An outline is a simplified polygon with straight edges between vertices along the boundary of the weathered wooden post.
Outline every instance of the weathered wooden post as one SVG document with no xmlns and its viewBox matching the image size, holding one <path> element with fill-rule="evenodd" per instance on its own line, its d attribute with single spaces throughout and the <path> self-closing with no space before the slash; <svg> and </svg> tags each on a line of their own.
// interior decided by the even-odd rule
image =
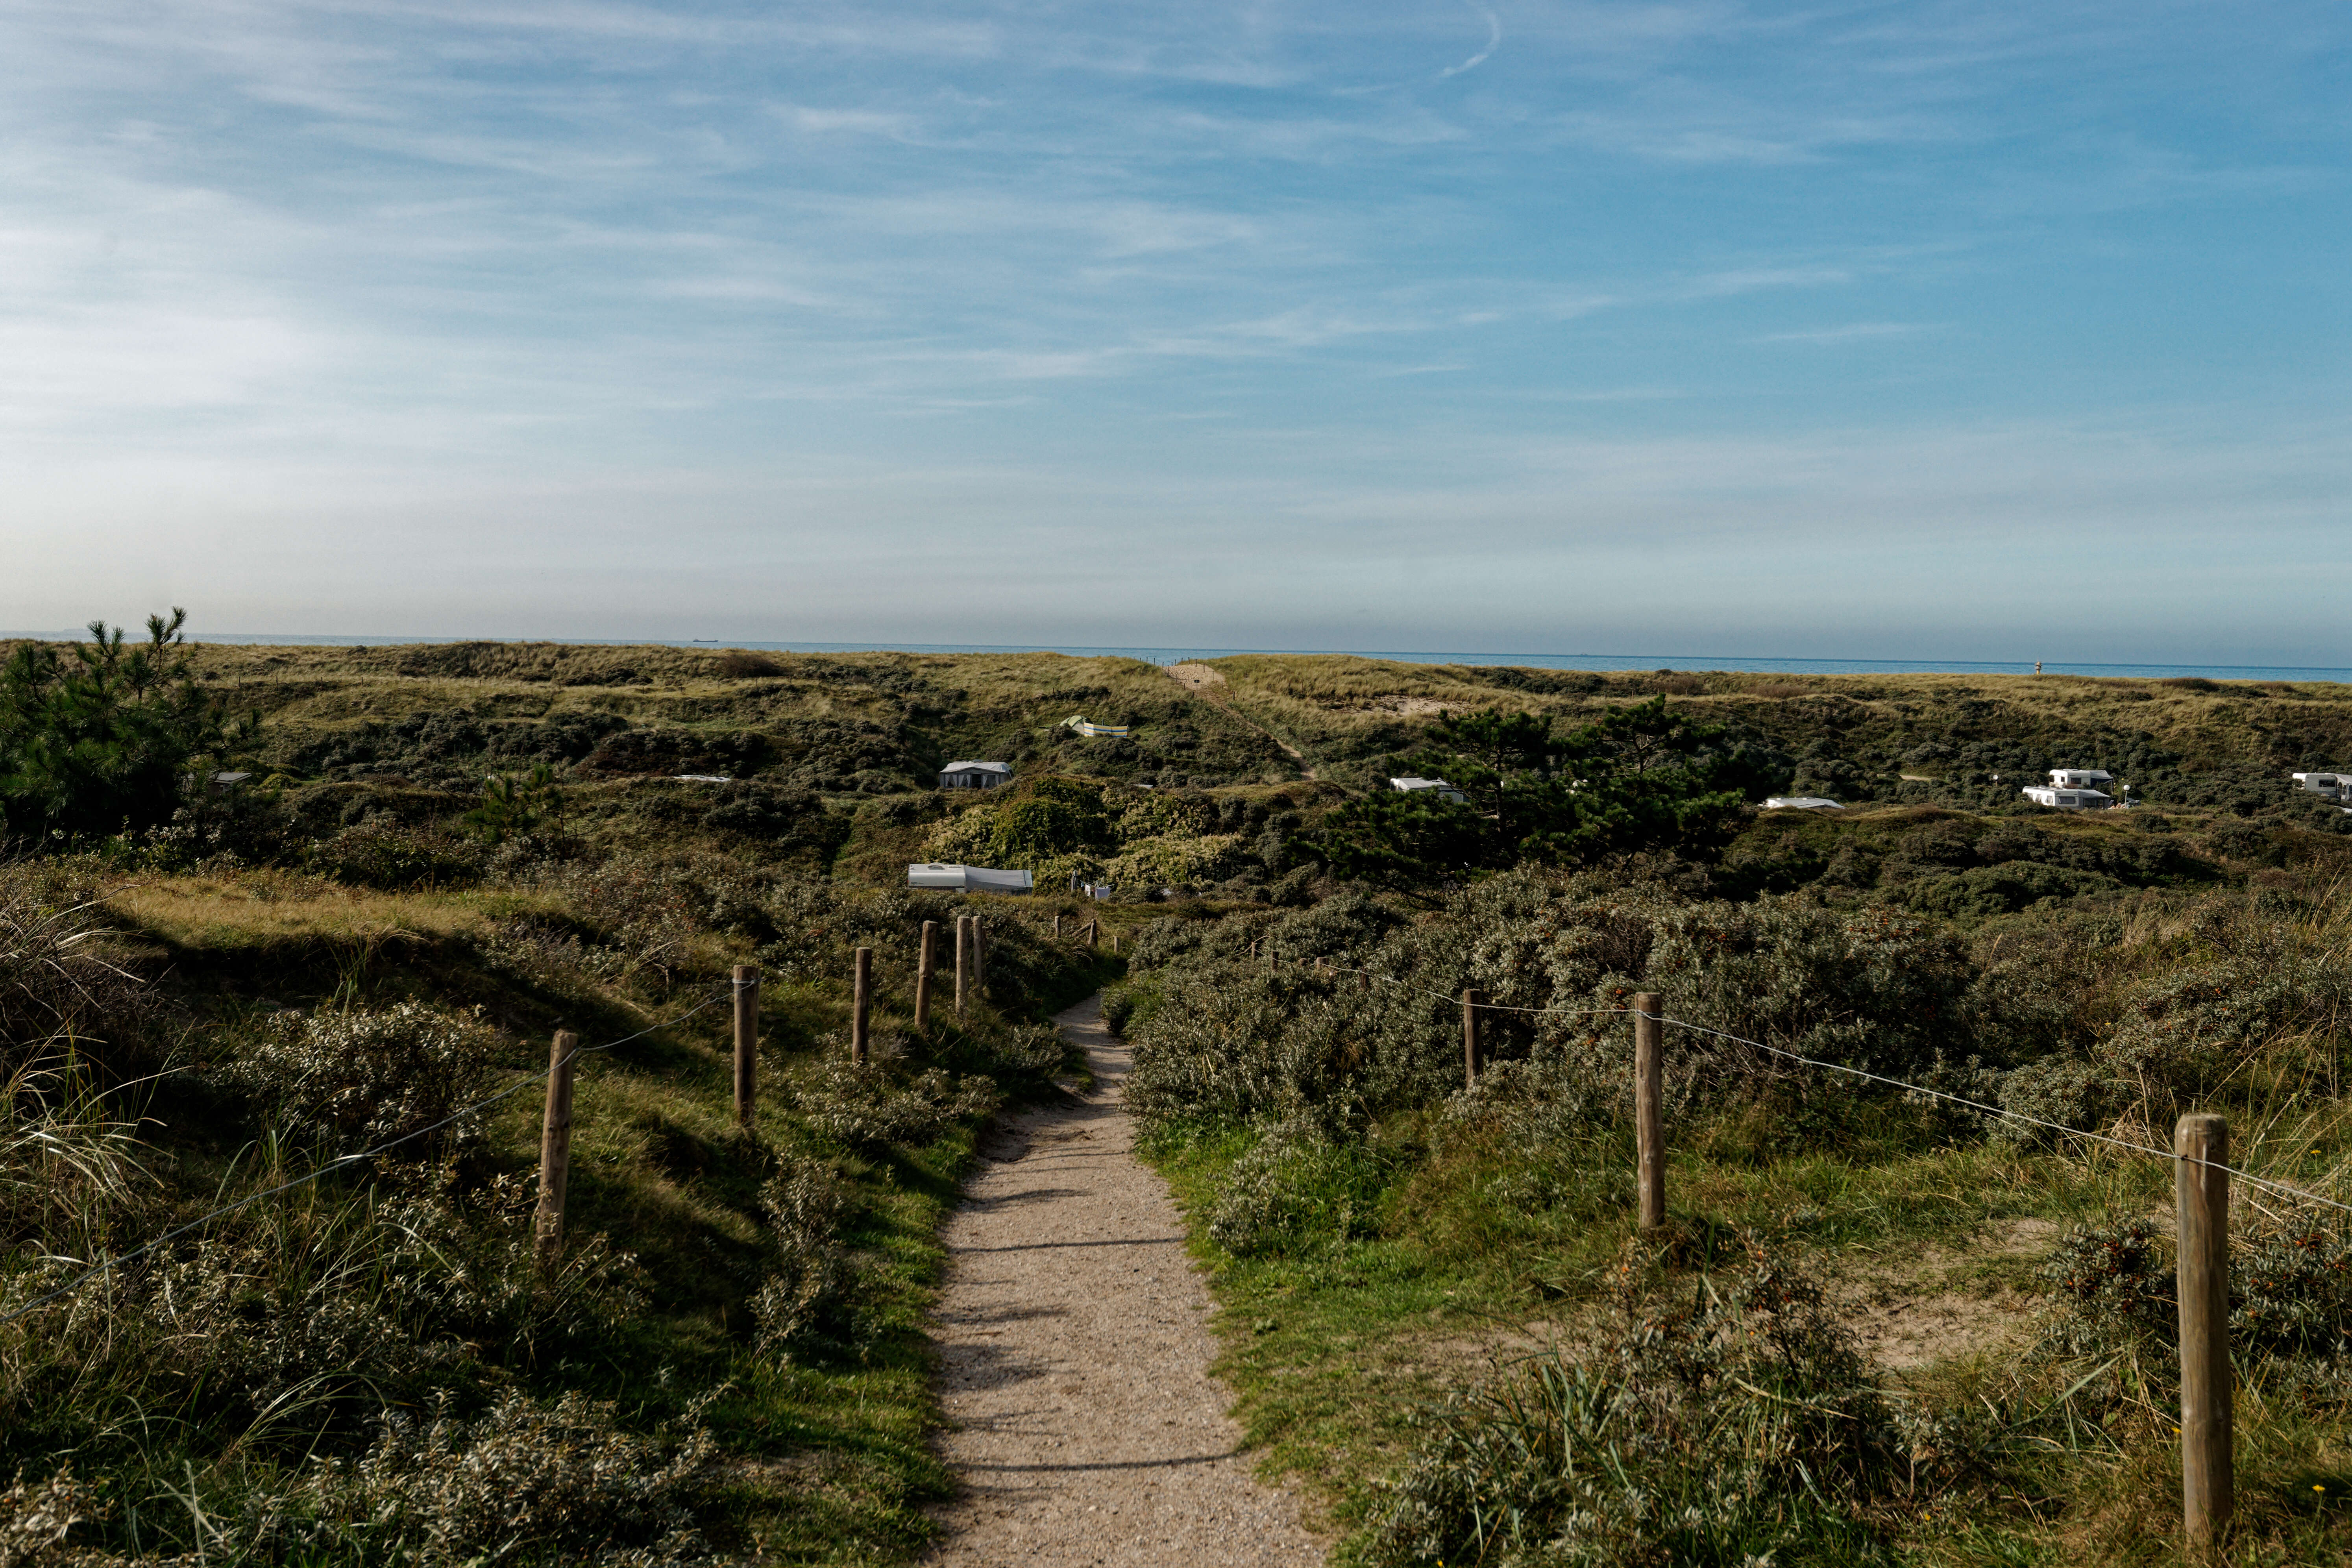
<svg viewBox="0 0 2352 1568">
<path fill-rule="evenodd" d="M 535 1258 L 541 1271 L 551 1271 L 560 1263 L 562 1250 L 572 1100 L 573 1064 L 579 1049 L 579 1036 L 568 1030 L 558 1030 L 553 1036 L 543 1118 L 540 1195 L 534 1221 Z"/>
<path fill-rule="evenodd" d="M 760 980 L 756 966 L 737 964 L 733 969 L 733 1088 L 736 1120 L 747 1128 L 754 1121 L 756 1053 Z"/>
<path fill-rule="evenodd" d="M 2181 1116 L 2176 1127 L 2177 1268 L 2179 1313 L 2184 1522 L 2190 1549 L 2202 1552 L 2221 1545 L 2228 1533 L 2233 1511 L 2233 1394 L 2228 1339 L 2228 1120 L 2211 1112 Z"/>
<path fill-rule="evenodd" d="M 1052 934 L 1055 940 L 1058 942 L 1062 935 L 1063 919 L 1062 915 L 1056 911 L 1052 918 Z"/>
<path fill-rule="evenodd" d="M 1475 1089 L 1480 1065 L 1477 1013 L 1479 993 L 1474 988 L 1465 987 L 1462 994 L 1461 1009 L 1465 1058 L 1465 1089 Z"/>
<path fill-rule="evenodd" d="M 957 916 L 955 923 L 955 1011 L 960 1020 L 965 1016 L 967 1005 L 970 937 L 969 916 Z"/>
<path fill-rule="evenodd" d="M 927 1032 L 929 1026 L 930 985 L 933 974 L 936 921 L 921 921 L 914 1003 L 914 1026 L 918 1033 Z"/>
<path fill-rule="evenodd" d="M 1637 1152 L 1638 1225 L 1643 1231 L 1656 1229 L 1664 1223 L 1666 1212 L 1664 1184 L 1665 1161 L 1661 1109 L 1663 1026 L 1657 994 L 1643 993 L 1633 996 L 1635 1058 L 1634 1066 Z"/>
<path fill-rule="evenodd" d="M 850 1050 L 852 1064 L 863 1067 L 867 1059 L 868 1029 L 872 948 L 864 946 L 855 949 L 853 1012 Z"/>
</svg>

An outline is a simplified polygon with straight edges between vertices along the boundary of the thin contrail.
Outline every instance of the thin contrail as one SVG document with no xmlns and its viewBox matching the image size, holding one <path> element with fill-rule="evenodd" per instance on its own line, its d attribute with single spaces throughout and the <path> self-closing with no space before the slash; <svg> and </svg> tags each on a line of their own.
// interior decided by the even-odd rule
<svg viewBox="0 0 2352 1568">
<path fill-rule="evenodd" d="M 1474 68 L 1487 60 L 1500 43 L 1503 34 L 1498 16 L 1492 9 L 1473 0 L 1465 1 L 1486 20 L 1489 28 L 1489 37 L 1485 47 L 1461 64 L 1441 70 L 1439 79 L 1455 76 Z"/>
</svg>

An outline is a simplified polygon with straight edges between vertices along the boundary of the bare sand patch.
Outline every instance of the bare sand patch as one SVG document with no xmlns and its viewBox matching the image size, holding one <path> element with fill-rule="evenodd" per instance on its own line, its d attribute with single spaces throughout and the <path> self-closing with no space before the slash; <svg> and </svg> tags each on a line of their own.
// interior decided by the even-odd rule
<svg viewBox="0 0 2352 1568">
<path fill-rule="evenodd" d="M 1835 1292 L 1838 1313 L 1857 1337 L 1864 1354 L 1889 1371 L 1902 1371 L 2021 1344 L 2032 1336 L 2038 1297 L 1987 1263 L 2010 1263 L 2045 1253 L 2056 1241 L 2061 1227 L 2048 1220 L 2019 1219 L 1996 1226 L 1983 1245 L 1961 1250 L 1933 1247 L 1851 1270 Z"/>
</svg>

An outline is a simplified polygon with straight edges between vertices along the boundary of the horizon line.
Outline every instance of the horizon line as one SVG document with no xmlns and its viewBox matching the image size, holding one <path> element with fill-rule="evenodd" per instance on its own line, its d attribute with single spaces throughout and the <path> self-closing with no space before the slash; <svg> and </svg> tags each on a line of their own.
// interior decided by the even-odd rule
<svg viewBox="0 0 2352 1568">
<path fill-rule="evenodd" d="M 1823 673 L 2070 673 L 2093 670 L 2264 674 L 2352 675 L 2352 667 L 2277 664 L 2162 664 L 2145 661 L 2042 660 L 2037 661 L 1838 656 L 1614 654 L 1423 649 L 1280 648 L 1258 647 L 924 643 L 875 639 L 728 640 L 718 638 L 504 637 L 397 634 L 300 634 L 226 631 L 184 634 L 185 641 L 216 646 L 353 647 L 382 646 L 427 647 L 473 643 L 515 646 L 704 647 L 716 651 L 899 652 L 933 655 L 1052 653 L 1073 657 L 1129 657 L 1166 653 L 1184 658 L 1250 656 L 1355 658 L 1404 662 L 1511 665 L 1514 660 L 1538 660 L 1557 668 L 1575 670 L 1583 667 L 1559 661 L 1584 659 L 1608 661 L 1591 672 L 1622 673 L 1654 659 L 1661 673 L 1775 673 L 1753 666 L 1858 665 L 1904 667 L 1900 668 L 1820 671 Z M 82 632 L 0 631 L 0 640 L 82 641 Z"/>
</svg>

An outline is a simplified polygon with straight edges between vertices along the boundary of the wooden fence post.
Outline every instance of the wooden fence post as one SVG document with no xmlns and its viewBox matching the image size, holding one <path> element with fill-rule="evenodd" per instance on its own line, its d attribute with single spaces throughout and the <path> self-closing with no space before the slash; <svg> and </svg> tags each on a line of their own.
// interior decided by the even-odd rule
<svg viewBox="0 0 2352 1568">
<path fill-rule="evenodd" d="M 736 1118 L 740 1125 L 750 1127 L 754 1120 L 756 1056 L 760 978 L 756 966 L 737 964 L 733 969 L 733 1089 Z"/>
<path fill-rule="evenodd" d="M 2228 1122 L 2218 1113 L 2190 1113 L 2180 1117 L 2176 1128 L 2177 1268 L 2179 1313 L 2184 1522 L 2189 1544 L 2200 1553 L 2218 1546 L 2226 1539 L 2233 1511 L 2233 1398 L 2228 1334 L 2229 1293 L 2228 1228 Z"/>
<path fill-rule="evenodd" d="M 914 1004 L 914 1027 L 919 1034 L 928 1032 L 931 980 L 933 975 L 936 921 L 925 921 L 921 923 Z"/>
<path fill-rule="evenodd" d="M 957 916 L 955 922 L 955 984 L 954 1005 L 959 1021 L 965 1016 L 967 1003 L 969 936 L 968 917 Z"/>
<path fill-rule="evenodd" d="M 1476 1013 L 1480 994 L 1475 989 L 1465 987 L 1462 994 L 1461 1008 L 1465 1058 L 1465 1089 L 1475 1089 L 1480 1065 L 1479 1055 L 1478 1024 Z"/>
<path fill-rule="evenodd" d="M 572 1111 L 574 1060 L 579 1049 L 579 1036 L 568 1030 L 558 1030 L 553 1036 L 543 1118 L 540 1195 L 534 1222 L 535 1258 L 540 1270 L 550 1271 L 560 1262 L 562 1250 Z"/>
<path fill-rule="evenodd" d="M 1665 1163 L 1661 1105 L 1663 1027 L 1657 994 L 1643 993 L 1633 996 L 1635 1058 L 1634 1062 L 1637 1154 L 1638 1225 L 1642 1230 L 1654 1230 L 1664 1225 L 1666 1214 L 1664 1182 Z"/>
<path fill-rule="evenodd" d="M 1057 912 L 1052 916 L 1052 935 L 1057 941 L 1062 937 L 1063 918 L 1061 914 Z"/>
<path fill-rule="evenodd" d="M 867 1059 L 868 1028 L 872 948 L 864 946 L 855 949 L 853 1013 L 850 1052 L 852 1064 L 863 1067 Z"/>
</svg>

